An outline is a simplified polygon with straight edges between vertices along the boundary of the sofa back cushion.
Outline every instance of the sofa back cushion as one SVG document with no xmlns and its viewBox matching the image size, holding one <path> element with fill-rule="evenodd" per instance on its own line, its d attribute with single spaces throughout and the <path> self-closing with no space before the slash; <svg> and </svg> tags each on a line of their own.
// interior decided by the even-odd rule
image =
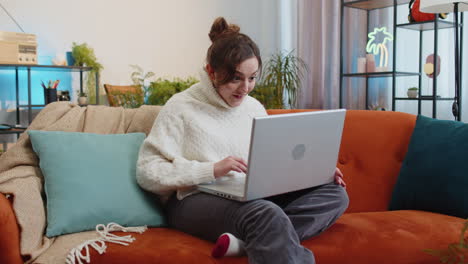
<svg viewBox="0 0 468 264">
<path fill-rule="evenodd" d="M 387 211 L 392 193 L 403 160 L 407 151 L 408 146 L 415 124 L 416 116 L 409 114 L 398 112 L 355 110 L 348 110 L 346 116 L 339 156 L 337 166 L 343 171 L 347 185 L 347 191 L 350 198 L 350 203 L 347 212 Z M 278 114 L 289 113 L 312 110 L 268 110 L 268 114 Z"/>
<path fill-rule="evenodd" d="M 467 173 L 468 169 L 468 124 L 456 121 L 434 119 L 419 115 L 409 146 L 408 151 L 401 169 L 393 194 L 390 206 L 390 210 L 424 210 L 464 218 L 468 218 L 468 197 L 467 193 L 468 181 Z"/>
</svg>

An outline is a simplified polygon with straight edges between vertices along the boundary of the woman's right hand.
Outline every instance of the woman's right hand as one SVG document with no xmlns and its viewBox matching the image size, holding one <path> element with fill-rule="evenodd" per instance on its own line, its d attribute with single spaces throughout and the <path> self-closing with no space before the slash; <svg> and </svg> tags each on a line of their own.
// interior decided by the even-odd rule
<svg viewBox="0 0 468 264">
<path fill-rule="evenodd" d="M 247 164 L 243 159 L 239 157 L 230 156 L 214 164 L 214 177 L 216 178 L 224 176 L 230 172 L 231 171 L 241 172 L 246 173 L 247 171 Z"/>
</svg>

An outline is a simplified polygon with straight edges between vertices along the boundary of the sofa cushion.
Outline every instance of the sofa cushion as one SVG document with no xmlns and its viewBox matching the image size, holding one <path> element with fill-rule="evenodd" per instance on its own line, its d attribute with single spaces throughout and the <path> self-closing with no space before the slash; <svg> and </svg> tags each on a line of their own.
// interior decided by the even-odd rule
<svg viewBox="0 0 468 264">
<path fill-rule="evenodd" d="M 395 211 L 345 214 L 328 230 L 317 237 L 308 240 L 303 243 L 306 247 L 312 249 L 316 257 L 317 263 L 332 263 L 387 264 L 413 264 L 417 263 L 432 264 L 440 263 L 438 258 L 423 252 L 424 249 L 446 249 L 449 243 L 457 242 L 459 238 L 464 219 L 434 213 L 409 210 Z"/>
<path fill-rule="evenodd" d="M 412 211 L 393 211 L 391 212 L 355 213 L 343 215 L 332 227 L 317 237 L 306 240 L 302 244 L 313 251 L 318 263 L 322 263 L 399 264 L 412 264 L 417 263 L 434 264 L 439 263 L 438 258 L 425 253 L 422 249 L 442 249 L 452 242 L 457 241 L 464 219 L 426 212 Z M 99 255 L 95 250 L 91 250 L 91 264 L 117 264 L 136 263 L 143 264 L 158 263 L 163 264 L 190 263 L 248 264 L 247 257 L 230 257 L 215 259 L 210 256 L 213 243 L 202 240 L 173 229 L 161 228 L 152 228 L 142 234 L 132 234 L 136 239 L 131 245 L 125 246 L 109 243 L 105 254 Z M 118 235 L 127 235 L 128 233 L 117 232 Z"/>
<path fill-rule="evenodd" d="M 395 186 L 390 206 L 391 210 L 411 209 L 428 211 L 466 218 L 468 217 L 468 196 L 466 192 L 468 185 L 468 178 L 466 174 L 468 170 L 468 124 L 460 122 L 434 119 L 422 116 L 418 116 L 405 159 Z"/>
<path fill-rule="evenodd" d="M 183 264 L 202 264 L 218 263 L 215 259 L 211 257 L 211 250 L 213 244 L 195 237 L 173 229 L 165 228 L 151 228 L 142 234 L 130 233 L 136 239 L 129 246 L 124 246 L 112 243 L 107 243 L 107 248 L 105 253 L 101 255 L 96 250 L 90 250 L 91 264 L 126 264 L 130 263 L 147 264 L 174 264 L 178 263 Z M 119 236 L 128 235 L 129 233 L 119 232 L 114 233 Z M 243 263 L 247 264 L 246 257 L 244 262 L 233 262 L 236 263 Z M 240 258 L 229 258 L 234 260 Z"/>
<path fill-rule="evenodd" d="M 0 192 L 0 225 L 3 231 L 0 237 L 0 263 L 19 264 L 24 263 L 20 256 L 20 247 L 19 249 L 20 241 L 19 242 L 20 235 L 20 229 L 18 224 L 16 220 L 15 213 L 13 210 L 12 204 L 15 198 L 12 196 L 7 197 Z M 15 247 L 13 247 L 10 245 L 19 245 Z"/>
<path fill-rule="evenodd" d="M 155 196 L 145 192 L 136 183 L 136 163 L 140 146 L 146 135 L 142 133 L 120 134 L 106 135 L 87 133 L 52 131 L 28 131 L 33 148 L 39 157 L 39 164 L 45 179 L 45 185 L 47 216 L 47 224 L 46 235 L 49 237 L 88 230 L 94 230 L 96 225 L 114 222 L 124 226 L 160 226 L 165 224 Z"/>
</svg>

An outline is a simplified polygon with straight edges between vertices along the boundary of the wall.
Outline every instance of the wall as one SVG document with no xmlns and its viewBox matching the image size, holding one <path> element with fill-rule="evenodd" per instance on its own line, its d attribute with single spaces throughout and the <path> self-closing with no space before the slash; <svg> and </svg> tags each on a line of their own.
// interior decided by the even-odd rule
<svg viewBox="0 0 468 264">
<path fill-rule="evenodd" d="M 278 29 L 280 11 L 279 7 L 281 0 L 196 0 L 168 0 L 102 0 L 98 1 L 88 0 L 75 1 L 65 0 L 45 0 L 39 1 L 17 0 L 2 0 L 1 3 L 17 21 L 26 32 L 36 34 L 38 38 L 38 50 L 40 62 L 50 64 L 51 59 L 57 55 L 62 56 L 71 49 L 72 42 L 86 42 L 94 49 L 99 61 L 104 65 L 100 83 L 130 84 L 131 64 L 137 64 L 147 71 L 154 71 L 157 77 L 180 77 L 197 76 L 203 65 L 210 41 L 207 35 L 214 19 L 219 16 L 223 16 L 230 22 L 238 24 L 243 32 L 252 37 L 260 47 L 264 58 L 284 45 L 281 41 L 281 33 Z M 15 107 L 14 80 L 13 73 L 0 70 L 0 123 L 15 123 L 15 117 L 12 111 Z M 9 31 L 21 31 L 1 8 L 0 11 L 0 30 Z M 40 79 L 54 79 L 55 74 L 40 73 L 33 85 L 39 87 Z M 42 103 L 42 92 L 39 88 L 33 97 L 34 103 Z M 77 89 L 77 76 L 73 76 L 73 82 L 73 89 Z M 26 91 L 22 88 L 20 98 L 26 98 Z M 61 87 L 67 87 L 66 83 L 61 83 Z M 61 78 L 67 78 L 62 75 L 57 75 Z M 21 87 L 26 85 L 22 80 Z"/>
<path fill-rule="evenodd" d="M 108 0 L 94 1 L 90 0 L 74 1 L 52 0 L 35 1 L 17 0 L 4 0 L 3 4 L 17 20 L 26 32 L 38 35 L 39 51 L 40 56 L 54 56 L 70 50 L 72 42 L 86 42 L 94 48 L 97 56 L 105 68 L 102 75 L 102 81 L 123 84 L 129 82 L 130 64 L 137 64 L 148 70 L 156 72 L 158 76 L 182 76 L 195 75 L 203 64 L 206 51 L 210 44 L 207 34 L 214 19 L 219 16 L 225 16 L 228 21 L 239 24 L 242 31 L 251 36 L 259 45 L 264 53 L 270 53 L 278 47 L 279 39 L 274 29 L 277 28 L 277 1 L 265 0 L 250 1 L 246 0 L 235 1 L 223 0 L 178 0 L 168 1 L 158 0 L 116 1 Z M 1 30 L 19 30 L 4 13 L 0 15 Z"/>
</svg>

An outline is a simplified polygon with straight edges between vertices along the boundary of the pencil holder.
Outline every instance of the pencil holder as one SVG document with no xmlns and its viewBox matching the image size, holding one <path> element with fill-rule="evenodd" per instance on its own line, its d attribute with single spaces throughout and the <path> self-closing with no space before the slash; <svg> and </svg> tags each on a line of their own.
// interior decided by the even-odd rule
<svg viewBox="0 0 468 264">
<path fill-rule="evenodd" d="M 56 102 L 57 100 L 57 90 L 55 89 L 44 89 L 45 104 L 50 104 L 48 103 Z"/>
</svg>

